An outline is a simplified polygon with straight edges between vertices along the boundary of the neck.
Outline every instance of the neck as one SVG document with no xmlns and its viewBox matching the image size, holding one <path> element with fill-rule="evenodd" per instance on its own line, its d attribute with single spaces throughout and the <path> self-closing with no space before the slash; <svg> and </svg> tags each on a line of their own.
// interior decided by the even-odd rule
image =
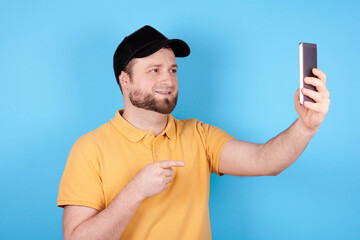
<svg viewBox="0 0 360 240">
<path fill-rule="evenodd" d="M 125 107 L 123 112 L 122 117 L 132 125 L 137 128 L 141 130 L 147 130 L 145 131 L 151 130 L 155 136 L 158 136 L 165 128 L 167 124 L 168 116 L 167 114 L 163 114 L 135 107 L 134 107 L 130 109 Z"/>
</svg>

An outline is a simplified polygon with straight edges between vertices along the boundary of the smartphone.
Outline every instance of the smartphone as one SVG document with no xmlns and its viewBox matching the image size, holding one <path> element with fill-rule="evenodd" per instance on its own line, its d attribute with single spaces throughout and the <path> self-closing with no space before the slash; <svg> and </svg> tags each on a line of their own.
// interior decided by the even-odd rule
<svg viewBox="0 0 360 240">
<path fill-rule="evenodd" d="M 317 68 L 317 45 L 313 43 L 306 43 L 302 42 L 300 43 L 299 44 L 299 69 L 300 91 L 300 104 L 303 105 L 305 100 L 306 101 L 315 102 L 315 101 L 307 96 L 304 96 L 301 91 L 303 87 L 304 88 L 310 89 L 316 91 L 317 91 L 315 87 L 304 83 L 304 78 L 307 77 L 315 77 L 312 72 L 312 68 Z"/>
</svg>

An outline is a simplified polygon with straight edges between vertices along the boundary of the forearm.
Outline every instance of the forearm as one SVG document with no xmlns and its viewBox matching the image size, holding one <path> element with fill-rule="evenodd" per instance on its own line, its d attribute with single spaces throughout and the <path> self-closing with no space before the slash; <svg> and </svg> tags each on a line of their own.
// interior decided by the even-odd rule
<svg viewBox="0 0 360 240">
<path fill-rule="evenodd" d="M 270 140 L 261 147 L 258 157 L 258 163 L 264 171 L 265 175 L 277 175 L 294 163 L 303 152 L 313 136 L 318 130 L 311 130 L 306 127 L 301 120 L 302 119 L 297 119 L 290 127 L 277 136 Z"/>
<path fill-rule="evenodd" d="M 128 224 L 138 208 L 142 201 L 142 200 L 131 185 L 132 184 L 128 184 L 120 193 L 115 197 L 109 206 L 102 211 L 78 225 L 71 233 L 69 237 L 63 239 L 69 239 L 73 240 L 78 239 L 119 239 Z"/>
</svg>

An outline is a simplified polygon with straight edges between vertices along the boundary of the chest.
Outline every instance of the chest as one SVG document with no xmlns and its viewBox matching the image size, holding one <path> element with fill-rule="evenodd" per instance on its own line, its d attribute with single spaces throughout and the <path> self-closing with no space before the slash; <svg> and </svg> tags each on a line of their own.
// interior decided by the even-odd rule
<svg viewBox="0 0 360 240">
<path fill-rule="evenodd" d="M 198 186 L 202 186 L 208 182 L 210 174 L 208 161 L 205 149 L 201 141 L 195 138 L 180 138 L 173 140 L 167 138 L 163 139 L 153 138 L 135 143 L 123 144 L 114 141 L 110 143 L 102 150 L 100 155 L 101 169 L 101 175 L 106 203 L 107 206 L 112 200 L 131 179 L 148 164 L 158 161 L 169 160 L 180 160 L 185 162 L 185 167 L 179 168 L 174 168 L 175 172 L 173 179 L 180 183 L 183 189 L 185 187 L 190 190 Z"/>
</svg>

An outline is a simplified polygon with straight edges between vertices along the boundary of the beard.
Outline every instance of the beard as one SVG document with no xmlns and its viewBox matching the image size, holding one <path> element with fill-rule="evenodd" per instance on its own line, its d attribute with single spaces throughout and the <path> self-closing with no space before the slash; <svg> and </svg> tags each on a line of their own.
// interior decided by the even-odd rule
<svg viewBox="0 0 360 240">
<path fill-rule="evenodd" d="M 150 93 L 145 93 L 142 91 L 138 89 L 137 88 L 134 92 L 130 92 L 129 97 L 130 102 L 135 106 L 139 108 L 142 108 L 148 110 L 157 112 L 163 114 L 167 114 L 171 113 L 174 109 L 177 103 L 178 96 L 178 92 L 176 92 L 176 95 L 170 99 L 171 98 L 157 99 L 156 99 L 154 95 Z"/>
</svg>

